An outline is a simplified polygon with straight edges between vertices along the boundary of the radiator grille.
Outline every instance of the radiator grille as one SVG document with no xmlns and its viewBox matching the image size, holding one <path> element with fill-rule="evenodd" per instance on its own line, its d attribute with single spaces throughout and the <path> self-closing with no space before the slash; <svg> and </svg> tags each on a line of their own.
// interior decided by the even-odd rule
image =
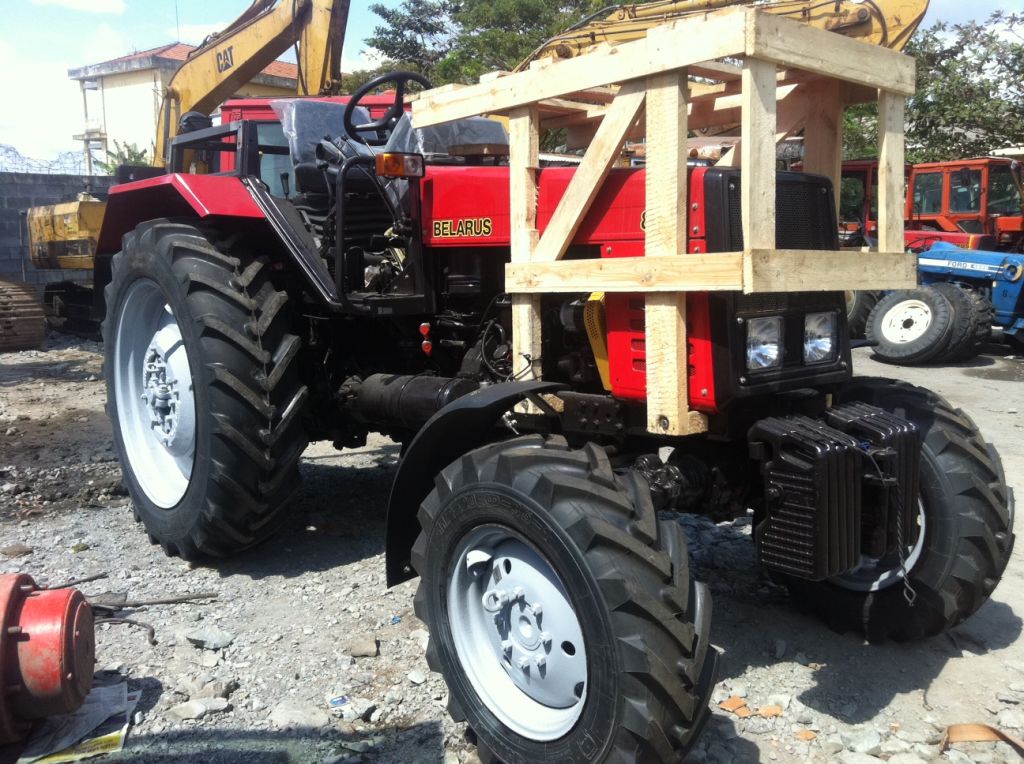
<svg viewBox="0 0 1024 764">
<path fill-rule="evenodd" d="M 780 173 L 777 180 L 776 229 L 777 247 L 788 249 L 838 249 L 838 243 L 834 209 L 828 181 L 814 176 Z M 732 171 L 727 179 L 726 192 L 728 211 L 726 218 L 728 229 L 725 238 L 727 251 L 741 251 L 744 247 L 740 195 L 740 179 L 737 171 Z"/>
</svg>

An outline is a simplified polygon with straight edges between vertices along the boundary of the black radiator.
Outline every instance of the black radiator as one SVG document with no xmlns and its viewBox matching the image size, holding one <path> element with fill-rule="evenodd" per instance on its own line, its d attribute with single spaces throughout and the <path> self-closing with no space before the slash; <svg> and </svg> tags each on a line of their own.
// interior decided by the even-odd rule
<svg viewBox="0 0 1024 764">
<path fill-rule="evenodd" d="M 864 460 L 856 439 L 809 417 L 796 416 L 762 420 L 751 429 L 750 438 L 754 456 L 762 460 L 766 515 L 753 531 L 759 559 L 765 567 L 805 579 L 820 580 L 851 569 L 859 561 L 861 496 Z"/>
<path fill-rule="evenodd" d="M 756 423 L 749 433 L 752 456 L 760 461 L 764 488 L 764 514 L 753 531 L 759 559 L 768 568 L 805 579 L 822 580 L 855 568 L 863 555 L 878 558 L 892 556 L 897 563 L 900 544 L 906 549 L 915 542 L 917 531 L 920 436 L 914 424 L 870 405 L 853 403 L 828 410 L 823 420 L 802 416 L 769 418 Z"/>
</svg>

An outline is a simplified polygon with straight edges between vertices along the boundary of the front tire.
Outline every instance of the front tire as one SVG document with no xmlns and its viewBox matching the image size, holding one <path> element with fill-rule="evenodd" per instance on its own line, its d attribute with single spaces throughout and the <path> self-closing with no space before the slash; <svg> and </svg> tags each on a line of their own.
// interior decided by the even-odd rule
<svg viewBox="0 0 1024 764">
<path fill-rule="evenodd" d="M 416 613 L 430 627 L 429 663 L 448 683 L 452 717 L 470 722 L 484 762 L 658 762 L 676 760 L 693 744 L 707 717 L 717 655 L 709 646 L 710 598 L 703 586 L 689 578 L 685 540 L 677 523 L 657 520 L 647 487 L 637 475 L 616 476 L 604 451 L 592 444 L 581 450 L 570 450 L 563 439 L 528 436 L 474 450 L 444 470 L 418 513 L 422 529 L 411 558 L 422 579 L 416 597 Z"/>
<path fill-rule="evenodd" d="M 265 264 L 221 243 L 215 232 L 179 222 L 160 220 L 144 223 L 125 237 L 123 250 L 112 258 L 112 280 L 106 289 L 107 315 L 103 326 L 108 415 L 112 424 L 115 446 L 136 514 L 150 535 L 168 554 L 190 559 L 229 555 L 266 539 L 280 524 L 286 502 L 299 485 L 298 460 L 308 441 L 298 416 L 307 392 L 299 381 L 295 361 L 301 341 L 288 331 L 287 294 L 275 290 Z"/>
<path fill-rule="evenodd" d="M 1013 545 L 1013 495 L 1007 486 L 998 454 L 984 441 L 971 418 L 929 390 L 893 380 L 877 378 L 856 378 L 836 395 L 836 403 L 864 402 L 887 410 L 916 424 L 923 437 L 920 479 L 921 536 L 907 555 L 907 578 L 916 595 L 913 606 L 907 600 L 904 577 L 898 567 L 864 559 L 861 569 L 826 582 L 790 581 L 790 588 L 838 631 L 862 631 L 871 641 L 910 641 L 940 634 L 965 620 L 982 606 L 993 592 L 1009 560 Z"/>
</svg>

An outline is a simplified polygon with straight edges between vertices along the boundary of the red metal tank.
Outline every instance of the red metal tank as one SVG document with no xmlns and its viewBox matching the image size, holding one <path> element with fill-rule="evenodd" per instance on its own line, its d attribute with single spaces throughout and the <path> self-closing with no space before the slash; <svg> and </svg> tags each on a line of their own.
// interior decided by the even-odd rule
<svg viewBox="0 0 1024 764">
<path fill-rule="evenodd" d="M 92 610 L 81 593 L 75 589 L 42 590 L 27 574 L 0 575 L 0 745 L 19 740 L 27 734 L 33 720 L 76 710 L 83 702 L 92 684 L 95 653 L 95 636 Z"/>
</svg>

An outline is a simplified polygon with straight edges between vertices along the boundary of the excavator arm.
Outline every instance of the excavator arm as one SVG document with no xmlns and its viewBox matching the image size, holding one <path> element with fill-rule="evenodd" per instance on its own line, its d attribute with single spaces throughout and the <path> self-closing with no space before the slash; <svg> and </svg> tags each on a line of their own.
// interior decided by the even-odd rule
<svg viewBox="0 0 1024 764">
<path fill-rule="evenodd" d="M 756 5 L 760 10 L 796 19 L 806 24 L 856 38 L 865 42 L 901 51 L 923 19 L 929 4 L 928 0 L 657 0 L 653 2 L 608 7 L 594 14 L 544 43 L 516 67 L 516 72 L 526 69 L 532 61 L 543 58 L 572 58 L 601 43 L 622 43 L 644 37 L 648 29 L 663 22 L 726 7 L 741 5 Z"/>
<path fill-rule="evenodd" d="M 335 94 L 340 91 L 341 78 L 340 61 L 350 0 L 256 0 L 239 17 L 221 32 L 210 37 L 188 58 L 171 79 L 164 97 L 156 129 L 154 165 L 161 166 L 165 163 L 168 142 L 177 132 L 178 120 L 190 110 L 208 114 L 298 41 L 298 95 Z"/>
</svg>

